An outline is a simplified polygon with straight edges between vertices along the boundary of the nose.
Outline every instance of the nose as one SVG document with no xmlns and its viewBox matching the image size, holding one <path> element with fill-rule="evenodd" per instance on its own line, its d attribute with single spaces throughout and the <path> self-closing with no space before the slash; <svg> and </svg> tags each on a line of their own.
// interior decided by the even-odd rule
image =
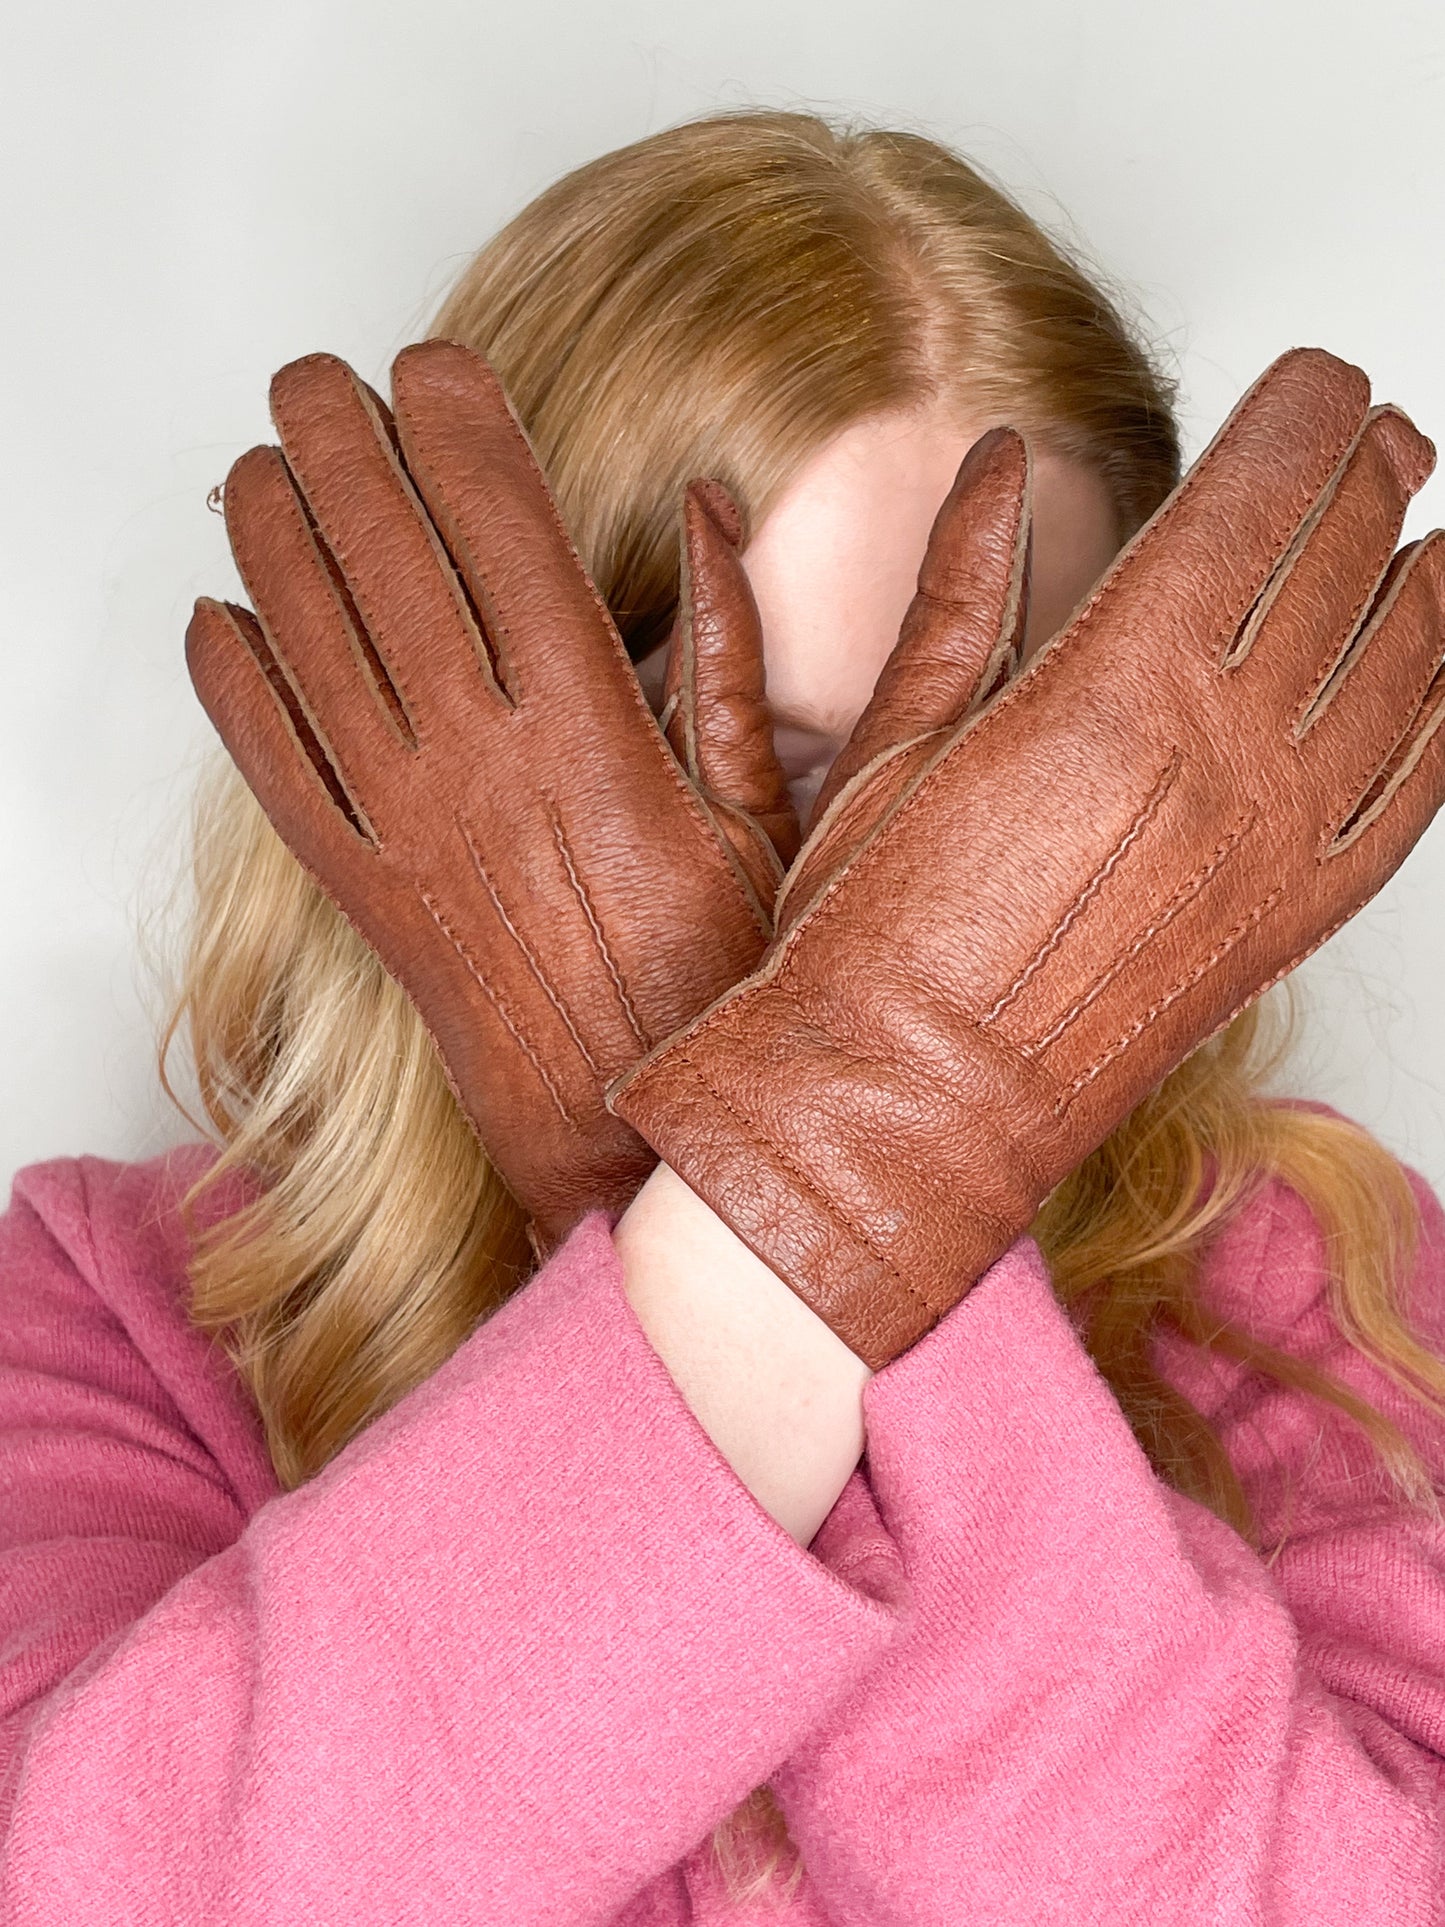
<svg viewBox="0 0 1445 1927">
<path fill-rule="evenodd" d="M 800 824 L 806 827 L 815 800 L 826 776 L 829 763 L 823 762 L 803 776 L 789 781 L 787 788 Z"/>
<path fill-rule="evenodd" d="M 774 728 L 774 749 L 800 822 L 805 822 L 830 767 L 842 747 L 842 739 L 836 733 L 781 723 Z"/>
</svg>

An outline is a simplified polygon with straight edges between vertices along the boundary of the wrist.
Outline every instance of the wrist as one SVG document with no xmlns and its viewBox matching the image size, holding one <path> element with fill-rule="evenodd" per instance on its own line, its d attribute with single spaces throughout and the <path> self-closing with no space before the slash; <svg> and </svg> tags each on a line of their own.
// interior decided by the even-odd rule
<svg viewBox="0 0 1445 1927">
<path fill-rule="evenodd" d="M 657 1166 L 615 1226 L 614 1243 L 623 1267 L 623 1288 L 645 1332 L 694 1414 L 759 1503 L 804 1546 L 810 1542 L 858 1462 L 864 1447 L 862 1391 L 872 1374 L 864 1363 L 666 1164 Z"/>
</svg>

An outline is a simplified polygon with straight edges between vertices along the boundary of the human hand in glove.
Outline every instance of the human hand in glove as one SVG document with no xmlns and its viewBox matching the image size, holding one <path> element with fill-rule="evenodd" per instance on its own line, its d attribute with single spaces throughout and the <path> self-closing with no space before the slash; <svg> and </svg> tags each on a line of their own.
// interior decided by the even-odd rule
<svg viewBox="0 0 1445 1927">
<path fill-rule="evenodd" d="M 975 530 L 955 599 L 974 619 L 951 630 L 926 679 L 895 654 L 833 775 L 778 903 L 779 932 L 759 970 L 616 1083 L 608 1101 L 711 1208 L 874 1371 L 918 1341 L 1030 1223 L 1041 1201 L 1179 1062 L 1340 927 L 1394 873 L 1445 799 L 1445 533 L 1395 551 L 1407 505 L 1433 467 L 1434 449 L 1396 408 L 1371 408 L 1365 376 L 1320 350 L 1293 350 L 1264 373 L 1175 492 L 1123 552 L 1083 609 L 991 703 L 975 705 L 981 664 L 1004 660 L 1025 600 L 1030 509 L 1028 452 L 1013 430 L 993 430 L 968 455 L 949 503 Z"/>
<path fill-rule="evenodd" d="M 683 502 L 681 605 L 670 646 L 661 735 L 608 613 L 582 567 L 499 382 L 482 358 L 457 343 L 434 340 L 403 349 L 392 369 L 394 412 L 339 359 L 318 354 L 288 365 L 272 381 L 271 409 L 283 446 L 253 448 L 233 465 L 223 493 L 228 533 L 254 611 L 202 597 L 187 632 L 188 665 L 202 702 L 279 835 L 408 992 L 435 1041 L 453 1091 L 545 1249 L 589 1207 L 621 1208 L 656 1160 L 648 1145 L 604 1106 L 605 1084 L 753 968 L 771 934 L 773 897 L 800 835 L 773 747 L 757 609 L 738 555 L 739 516 L 719 484 L 695 481 Z M 947 602 L 920 597 L 912 624 L 923 691 L 932 649 L 953 620 Z M 973 535 L 958 511 L 943 510 L 931 553 L 960 567 Z"/>
</svg>

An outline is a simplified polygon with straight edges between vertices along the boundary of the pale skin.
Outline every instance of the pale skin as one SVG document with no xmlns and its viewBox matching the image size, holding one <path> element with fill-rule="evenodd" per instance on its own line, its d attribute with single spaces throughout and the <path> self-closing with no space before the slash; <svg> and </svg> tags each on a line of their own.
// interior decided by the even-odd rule
<svg viewBox="0 0 1445 1927">
<path fill-rule="evenodd" d="M 940 399 L 911 410 L 886 412 L 850 426 L 806 463 L 754 532 L 743 559 L 762 619 L 768 696 L 778 753 L 802 818 L 862 709 L 898 636 L 933 520 L 968 449 L 988 427 Z M 863 1389 L 872 1374 L 859 1358 L 666 1166 L 657 1167 L 620 1220 L 614 1234 L 628 1302 L 694 1415 L 759 1504 L 802 1546 L 809 1545 L 865 1450 Z M 1062 626 L 1118 552 L 1119 536 L 1105 484 L 1089 467 L 1035 447 L 1032 593 L 1024 653 L 1033 653 Z M 660 681 L 661 653 L 639 667 L 645 687 Z"/>
</svg>

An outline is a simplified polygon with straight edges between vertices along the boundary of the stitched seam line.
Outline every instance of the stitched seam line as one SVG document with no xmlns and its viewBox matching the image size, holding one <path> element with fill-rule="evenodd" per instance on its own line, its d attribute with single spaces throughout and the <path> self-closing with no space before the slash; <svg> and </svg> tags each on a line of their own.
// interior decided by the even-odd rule
<svg viewBox="0 0 1445 1927">
<path fill-rule="evenodd" d="M 1143 1030 L 1189 990 L 1279 902 L 1285 892 L 1283 886 L 1279 886 L 1224 937 L 1219 945 L 1167 994 L 1138 1020 L 1104 1053 L 1066 1088 L 1055 1105 L 1055 1115 L 1061 1115 L 1081 1090 L 1140 1035 Z"/>
<path fill-rule="evenodd" d="M 368 649 L 375 655 L 381 674 L 391 681 L 409 734 L 415 741 L 416 729 L 413 700 L 403 681 L 376 645 L 375 636 L 330 536 L 323 529 L 308 495 L 304 478 L 283 451 L 279 451 L 286 474 L 287 515 L 301 532 L 302 546 L 314 562 L 346 648 L 377 711 L 377 719 L 397 738 L 402 737 L 368 656 Z M 270 630 L 257 610 L 257 616 L 272 652 L 291 680 L 303 710 L 326 750 L 332 753 L 325 733 L 318 729 L 311 705 L 302 695 L 288 656 L 277 648 Z M 341 579 L 344 592 L 338 590 L 337 577 Z"/>
<path fill-rule="evenodd" d="M 485 979 L 475 959 L 462 940 L 451 927 L 429 894 L 419 889 L 418 895 L 433 919 L 450 941 L 475 981 L 492 1004 L 505 1027 L 533 1066 L 564 1122 L 577 1129 L 577 1121 L 569 1111 L 545 1066 L 529 1044 L 501 1000 Z"/>
<path fill-rule="evenodd" d="M 446 550 L 411 474 L 403 472 L 401 460 L 381 425 L 376 419 L 369 399 L 360 389 L 353 374 L 352 383 L 356 399 L 376 437 L 378 453 L 389 493 L 403 502 L 404 515 L 422 523 L 417 532 L 433 566 L 436 560 L 436 546 Z M 376 649 L 375 638 L 380 631 L 374 617 L 374 606 L 367 608 L 358 584 L 348 572 L 328 536 L 327 544 L 368 637 Z M 414 739 L 418 734 L 416 723 L 417 708 L 410 691 L 389 658 L 375 650 L 399 696 Z M 307 514 L 315 514 L 305 477 L 292 467 Z M 443 580 L 444 593 L 451 587 Z M 448 599 L 456 606 L 455 594 Z M 466 627 L 472 621 L 468 611 Z"/>
<path fill-rule="evenodd" d="M 478 877 L 484 886 L 503 925 L 521 952 L 534 978 L 557 1011 L 579 1052 L 593 1075 L 600 1078 L 602 1074 L 565 1006 L 544 973 L 536 957 L 510 918 L 481 858 L 467 825 L 458 817 L 457 822 L 472 858 Z"/>
<path fill-rule="evenodd" d="M 748 808 L 709 788 L 700 787 L 699 796 L 721 839 L 731 846 L 743 869 L 747 872 L 746 860 L 723 825 L 722 819 L 737 826 L 761 859 L 766 870 L 775 879 L 773 887 L 775 893 L 786 873 L 772 841 L 763 825 L 763 821 Z M 764 923 L 764 937 L 772 936 L 771 926 Z M 757 895 L 755 884 L 750 886 Z"/>
<path fill-rule="evenodd" d="M 1426 713 L 1426 703 L 1432 687 L 1441 674 L 1442 664 L 1437 656 L 1428 660 L 1417 677 L 1408 718 L 1383 754 L 1376 758 L 1368 776 L 1359 784 L 1352 802 L 1343 819 L 1347 821 L 1359 808 L 1362 801 L 1400 750 L 1402 744 L 1417 730 L 1425 743 L 1436 725 L 1427 719 L 1423 725 L 1420 720 Z M 1326 705 L 1317 722 L 1328 722 L 1330 705 Z M 1302 739 L 1306 747 L 1309 742 L 1308 730 Z M 1348 685 L 1348 677 L 1341 687 L 1342 692 Z"/>
<path fill-rule="evenodd" d="M 1356 627 L 1378 593 L 1393 561 L 1393 551 L 1374 579 L 1366 588 L 1347 620 L 1344 630 L 1344 644 L 1326 663 L 1323 674 L 1317 672 L 1292 713 L 1291 729 L 1298 738 L 1304 718 L 1321 693 L 1361 640 Z M 1256 635 L 1265 629 L 1277 603 L 1288 587 L 1288 574 L 1281 583 L 1274 603 Z M 1290 571 L 1291 576 L 1302 558 L 1297 557 Z"/>
<path fill-rule="evenodd" d="M 1061 664 L 1073 660 L 1085 628 L 1113 606 L 1118 594 L 1122 569 L 1154 551 L 1179 514 L 1179 495 L 1172 493 L 1117 556 L 1105 579 L 1032 665 L 985 707 L 958 725 L 912 787 L 875 828 L 864 846 L 837 866 L 816 903 L 788 934 L 789 938 L 837 913 L 840 888 L 864 876 L 892 850 L 898 825 L 933 797 L 933 786 L 963 736 L 969 736 L 976 751 L 1026 694 L 1059 677 Z M 1184 479 L 1198 493 L 1201 476 L 1212 476 L 1219 461 L 1223 427 Z M 1319 489 L 1299 487 L 1292 492 L 1289 517 L 1297 535 L 1301 518 L 1318 498 Z M 788 982 L 796 952 L 790 943 L 777 967 L 775 983 Z M 1334 447 L 1331 477 L 1357 438 L 1353 436 Z M 1263 587 L 1267 589 L 1283 557 L 1275 557 Z M 712 1019 L 702 1019 L 704 1032 Z M 1226 428 L 1236 426 L 1232 415 Z"/>
<path fill-rule="evenodd" d="M 1114 561 L 1106 578 L 1091 597 L 1071 618 L 1068 631 L 1076 631 L 1086 618 L 1096 618 L 1101 610 L 1107 610 L 1118 597 L 1120 570 L 1126 562 L 1132 565 L 1154 550 L 1178 517 L 1179 499 L 1177 495 L 1168 500 Z M 1051 680 L 1060 659 L 1071 659 L 1077 645 L 1071 636 L 1071 647 L 1062 651 L 1054 647 L 1045 651 L 1032 669 L 1005 691 L 979 721 L 984 727 L 997 726 L 999 716 L 1008 711 L 1024 689 Z M 1212 474 L 1222 456 L 1218 437 L 1197 461 L 1184 481 L 1192 484 L 1191 495 L 1198 495 L 1201 477 Z M 1297 487 L 1290 498 L 1289 519 L 1293 526 L 1291 542 L 1302 518 L 1321 492 L 1315 488 Z M 1357 437 L 1354 433 L 1334 447 L 1331 476 Z M 1266 587 L 1278 564 L 1277 560 L 1266 576 Z M 1226 426 L 1238 427 L 1233 418 Z"/>
<path fill-rule="evenodd" d="M 505 409 L 508 431 L 523 452 L 525 465 L 541 477 L 543 497 L 551 520 L 586 587 L 591 600 L 611 639 L 627 657 L 613 615 L 582 561 L 525 432 L 508 404 Z M 638 715 L 649 727 L 656 728 L 663 754 L 662 765 L 674 789 L 686 800 L 695 823 L 699 820 L 697 792 L 681 763 L 673 752 L 636 679 L 634 665 L 628 664 L 627 693 Z M 716 832 L 703 814 L 700 820 L 711 842 L 716 845 Z M 728 851 L 722 852 L 729 874 L 735 877 Z"/>
<path fill-rule="evenodd" d="M 549 800 L 548 811 L 555 844 L 562 859 L 574 893 L 586 916 L 599 952 L 616 991 L 620 1003 L 637 1043 L 644 1052 L 650 1047 L 640 1024 L 637 1013 L 627 992 L 619 969 L 607 945 L 601 925 L 568 850 L 556 810 Z M 590 1067 L 596 1072 L 597 1067 L 583 1049 Z"/>
<path fill-rule="evenodd" d="M 549 517 L 584 584 L 611 643 L 623 656 L 628 700 L 646 732 L 655 732 L 662 753 L 659 765 L 675 792 L 683 799 L 694 825 L 701 828 L 710 853 L 721 858 L 727 876 L 737 889 L 737 867 L 730 848 L 718 849 L 717 831 L 699 806 L 697 795 L 644 697 L 610 610 L 581 559 L 529 441 L 503 393 L 507 432 L 523 453 L 524 465 L 540 481 L 542 497 Z M 480 567 L 459 523 L 455 526 L 457 553 L 431 518 L 423 500 L 421 505 L 458 589 L 468 626 L 476 626 L 482 610 L 474 608 L 467 570 L 473 571 L 490 603 L 494 601 L 488 574 Z M 480 638 L 490 676 L 515 709 L 521 705 L 507 690 L 503 673 L 503 647 L 511 644 L 511 635 L 494 606 L 496 662 L 491 661 L 485 628 Z M 421 498 L 420 471 L 406 466 L 407 479 Z M 435 482 L 435 469 L 427 466 Z"/>
<path fill-rule="evenodd" d="M 936 1318 L 943 1316 L 949 1306 L 937 1306 L 902 1273 L 888 1256 L 877 1247 L 872 1238 L 814 1184 L 807 1172 L 780 1146 L 768 1138 L 763 1146 L 801 1185 L 807 1194 L 822 1206 L 825 1214 L 845 1231 L 873 1257 L 884 1270 L 909 1296 L 918 1300 Z M 699 1083 L 728 1114 L 752 1143 L 758 1143 L 760 1135 L 753 1123 L 741 1114 L 689 1056 L 678 1052 L 675 1061 Z"/>
<path fill-rule="evenodd" d="M 840 888 L 881 860 L 878 851 L 891 852 L 897 826 L 930 795 L 940 767 L 966 732 L 977 742 L 999 727 L 999 717 L 1010 713 L 1023 692 L 1055 679 L 1060 661 L 1071 661 L 1083 623 L 1110 608 L 1118 594 L 1117 571 L 1152 551 L 1178 516 L 1178 496 L 1171 496 L 1115 559 L 1104 582 L 1074 614 L 1064 634 L 1068 647 L 1050 645 L 1028 671 L 1002 691 L 990 706 L 953 731 L 933 765 L 893 809 L 863 850 L 847 858 L 831 878 L 810 911 L 791 927 L 772 982 L 783 986 L 792 976 L 798 934 L 837 913 Z M 1221 430 L 1184 479 L 1198 487 L 1200 477 L 1212 474 L 1220 458 Z M 1291 498 L 1290 519 L 1297 525 L 1320 491 L 1297 488 Z M 728 1006 L 725 999 L 695 1025 L 691 1034 L 695 1041 L 705 1036 Z M 1332 474 L 1355 439 L 1354 435 L 1334 446 Z M 683 774 L 672 759 L 679 781 Z"/>
<path fill-rule="evenodd" d="M 1234 826 L 1197 871 L 1180 886 L 1156 919 L 1095 981 L 1073 1006 L 1041 1038 L 1020 1047 L 1022 1056 L 1029 1057 L 1044 1049 L 1058 1038 L 1067 1027 L 1107 989 L 1129 962 L 1194 900 L 1253 826 L 1257 815 L 1252 811 Z"/>
<path fill-rule="evenodd" d="M 1321 935 L 1299 950 L 1264 983 L 1233 1006 L 1210 1035 L 1218 1035 L 1248 1006 L 1273 988 L 1287 976 L 1303 961 L 1312 955 L 1334 936 L 1356 915 L 1363 904 L 1356 903 Z"/>
<path fill-rule="evenodd" d="M 268 695 L 292 743 L 325 792 L 327 808 L 343 816 L 353 833 L 357 831 L 376 848 L 381 847 L 381 838 L 346 767 L 302 688 L 298 675 L 259 611 L 253 612 L 266 654 L 264 659 L 249 636 L 227 609 L 223 620 L 232 648 L 243 652 L 263 680 Z M 316 755 L 306 741 L 295 712 L 314 742 Z M 341 802 L 333 792 L 332 783 L 341 794 Z"/>
<path fill-rule="evenodd" d="M 928 796 L 942 764 L 965 732 L 973 735 L 975 745 L 1000 727 L 1000 721 L 1026 693 L 1056 679 L 1061 662 L 1073 661 L 1085 623 L 1093 624 L 1111 609 L 1120 594 L 1121 571 L 1151 554 L 1172 527 L 1179 514 L 1179 494 L 1173 493 L 1116 557 L 1103 582 L 1071 618 L 1065 631 L 1048 645 L 1034 664 L 997 696 L 990 705 L 953 731 L 946 748 L 908 796 L 895 805 L 886 823 L 889 831 Z M 880 847 L 891 847 L 891 837 L 875 836 L 865 849 L 848 860 L 805 920 L 809 924 L 835 911 L 837 885 L 867 871 Z M 1259 388 L 1256 382 L 1181 483 L 1196 497 L 1203 477 L 1212 475 L 1221 458 L 1221 438 L 1226 427 L 1236 429 L 1238 409 Z M 1291 544 L 1304 515 L 1320 495 L 1319 488 L 1301 485 L 1290 496 Z M 1357 431 L 1331 445 L 1331 477 L 1357 438 Z M 1263 587 L 1267 588 L 1284 556 L 1277 556 L 1269 567 Z M 1231 648 L 1250 612 L 1246 611 L 1231 643 Z M 779 976 L 788 968 L 786 956 Z"/>
<path fill-rule="evenodd" d="M 1177 776 L 1181 758 L 1177 749 L 1156 780 L 1154 787 L 1125 833 L 1087 883 L 1051 933 L 1000 998 L 978 1021 L 980 1029 L 989 1026 L 1010 1006 L 1060 944 L 1067 933 L 1156 813 Z"/>
</svg>

